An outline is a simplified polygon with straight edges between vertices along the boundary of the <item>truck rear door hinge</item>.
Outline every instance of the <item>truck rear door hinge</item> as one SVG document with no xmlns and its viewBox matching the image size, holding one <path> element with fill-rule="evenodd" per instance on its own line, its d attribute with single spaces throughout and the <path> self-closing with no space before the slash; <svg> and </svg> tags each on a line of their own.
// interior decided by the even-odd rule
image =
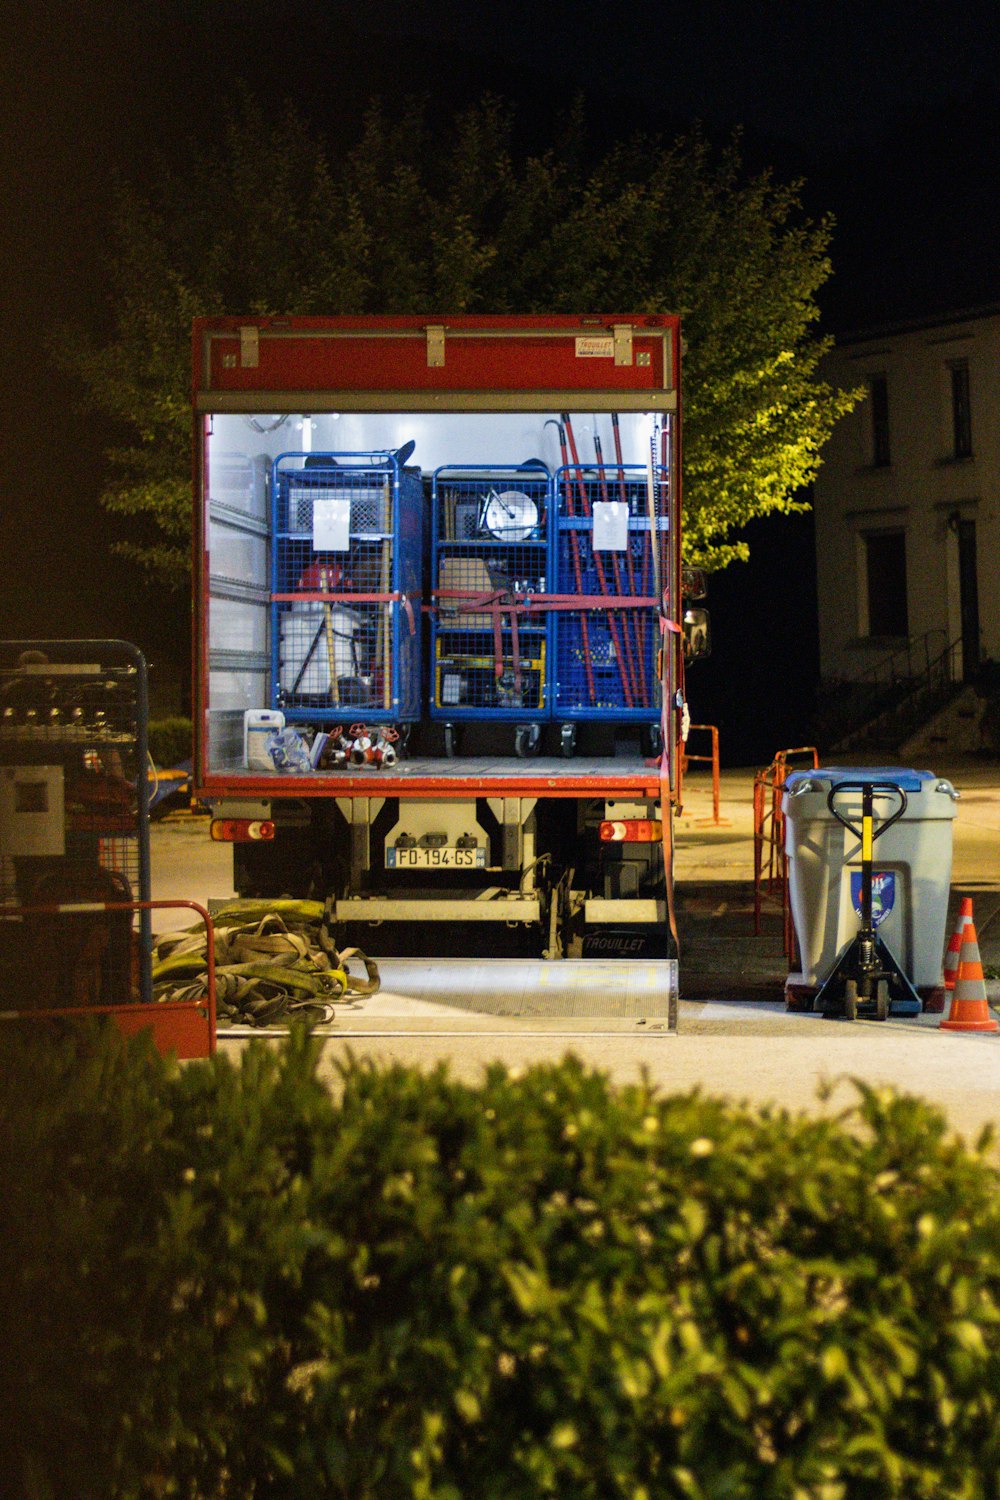
<svg viewBox="0 0 1000 1500">
<path fill-rule="evenodd" d="M 426 329 L 427 351 L 427 364 L 429 368 L 439 368 L 445 366 L 445 329 L 443 325 L 429 325 Z"/>
<path fill-rule="evenodd" d="M 631 325 L 615 324 L 613 328 L 614 346 L 614 360 L 616 366 L 631 366 L 633 362 L 633 331 Z"/>
<path fill-rule="evenodd" d="M 240 326 L 240 359 L 241 367 L 246 369 L 259 367 L 259 329 L 252 325 Z"/>
</svg>

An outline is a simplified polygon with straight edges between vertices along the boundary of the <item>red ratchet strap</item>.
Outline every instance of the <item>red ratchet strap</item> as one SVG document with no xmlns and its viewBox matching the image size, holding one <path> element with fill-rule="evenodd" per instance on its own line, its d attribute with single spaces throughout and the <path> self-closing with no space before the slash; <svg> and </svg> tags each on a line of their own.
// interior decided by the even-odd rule
<svg viewBox="0 0 1000 1500">
<path fill-rule="evenodd" d="M 487 612 L 491 613 L 494 644 L 495 674 L 499 680 L 503 670 L 502 629 L 504 612 L 510 615 L 511 653 L 516 690 L 520 691 L 521 675 L 518 616 L 536 609 L 559 611 L 602 610 L 634 610 L 655 608 L 659 602 L 652 596 L 611 596 L 604 594 L 531 594 L 491 592 L 487 593 L 461 589 L 437 589 L 435 595 L 438 601 L 446 599 L 460 601 L 457 613 L 464 614 Z M 679 632 L 680 627 L 661 612 L 660 617 L 661 634 L 667 631 Z M 437 608 L 436 603 L 424 607 L 429 613 Z M 340 595 L 339 599 L 367 597 Z M 309 598 L 309 595 L 297 595 L 296 598 Z"/>
<path fill-rule="evenodd" d="M 669 602 L 669 595 L 664 591 L 661 607 L 659 613 L 659 618 L 661 635 L 670 632 L 680 635 L 682 631 L 682 627 L 670 617 L 668 612 Z"/>
<path fill-rule="evenodd" d="M 437 599 L 458 599 L 466 602 L 458 610 L 462 613 L 488 609 L 496 602 L 501 610 L 522 613 L 536 609 L 565 611 L 655 608 L 658 601 L 653 596 L 625 597 L 618 598 L 602 595 L 536 593 L 508 595 L 476 593 L 470 590 L 452 589 L 440 589 L 435 591 Z M 662 628 L 677 631 L 681 629 L 674 622 L 667 620 Z M 429 613 L 437 607 L 432 604 L 424 607 Z M 308 595 L 297 595 L 296 598 L 308 598 Z"/>
<path fill-rule="evenodd" d="M 502 630 L 504 613 L 510 614 L 511 654 L 515 691 L 520 692 L 522 680 L 518 623 L 517 617 L 519 612 L 526 610 L 525 596 L 519 597 L 497 591 L 485 593 L 459 589 L 440 589 L 435 592 L 438 599 L 453 599 L 463 601 L 458 605 L 457 614 L 468 614 L 489 612 L 491 616 L 494 648 L 494 672 L 498 682 L 503 675 L 504 665 Z M 432 605 L 425 608 L 432 610 L 437 606 Z"/>
<path fill-rule="evenodd" d="M 654 596 L 616 596 L 601 594 L 535 594 L 528 596 L 528 607 L 563 611 L 572 610 L 623 610 L 630 609 L 655 608 L 658 602 Z"/>
<path fill-rule="evenodd" d="M 379 603 L 399 602 L 407 616 L 411 636 L 416 634 L 416 623 L 413 599 L 419 610 L 421 596 L 417 594 L 411 596 L 401 592 L 332 592 L 303 591 L 292 593 L 275 593 L 270 596 L 273 602 L 288 602 L 292 603 L 311 602 L 324 604 Z"/>
</svg>

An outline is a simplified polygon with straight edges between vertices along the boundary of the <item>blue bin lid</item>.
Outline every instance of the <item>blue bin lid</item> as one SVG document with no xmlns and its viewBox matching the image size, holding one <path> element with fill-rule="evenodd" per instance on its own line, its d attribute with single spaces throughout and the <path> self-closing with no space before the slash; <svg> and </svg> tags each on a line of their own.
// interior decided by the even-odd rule
<svg viewBox="0 0 1000 1500">
<path fill-rule="evenodd" d="M 785 788 L 791 790 L 805 781 L 822 781 L 827 788 L 847 782 L 876 781 L 892 783 L 908 793 L 919 793 L 926 782 L 939 780 L 934 772 L 896 767 L 863 767 L 829 767 L 797 771 L 786 777 Z"/>
</svg>

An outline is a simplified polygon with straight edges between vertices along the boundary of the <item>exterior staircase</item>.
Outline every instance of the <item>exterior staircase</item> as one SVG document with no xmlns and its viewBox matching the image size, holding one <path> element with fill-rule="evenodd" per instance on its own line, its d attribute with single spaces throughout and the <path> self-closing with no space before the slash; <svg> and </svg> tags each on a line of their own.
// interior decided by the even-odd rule
<svg viewBox="0 0 1000 1500">
<path fill-rule="evenodd" d="M 941 717 L 942 713 L 969 691 L 963 683 L 918 683 L 894 702 L 838 741 L 833 750 L 839 754 L 848 751 L 885 751 L 901 755 L 905 746 L 916 737 L 925 726 Z"/>
<path fill-rule="evenodd" d="M 860 679 L 838 684 L 830 691 L 816 718 L 815 733 L 816 743 L 827 744 L 834 755 L 886 753 L 896 757 L 929 743 L 926 737 L 931 725 L 938 725 L 934 740 L 938 748 L 950 751 L 979 747 L 952 743 L 952 729 L 960 729 L 966 743 L 970 738 L 968 719 L 976 717 L 974 687 L 959 680 L 957 672 L 961 641 L 942 646 L 943 632 L 929 632 L 887 656 Z"/>
</svg>

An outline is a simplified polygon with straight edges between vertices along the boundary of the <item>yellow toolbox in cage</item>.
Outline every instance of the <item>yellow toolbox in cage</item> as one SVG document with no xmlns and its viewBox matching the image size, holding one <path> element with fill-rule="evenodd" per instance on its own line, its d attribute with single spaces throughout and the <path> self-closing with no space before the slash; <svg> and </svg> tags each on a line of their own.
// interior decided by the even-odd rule
<svg viewBox="0 0 1000 1500">
<path fill-rule="evenodd" d="M 499 662 L 491 652 L 451 652 L 440 637 L 436 642 L 434 692 L 434 705 L 442 709 L 470 704 L 502 703 L 505 697 L 511 707 L 515 698 L 519 707 L 538 711 L 544 707 L 545 639 L 532 643 L 532 655 L 520 657 L 517 668 L 508 649 Z M 515 679 L 520 675 L 520 690 Z"/>
</svg>

